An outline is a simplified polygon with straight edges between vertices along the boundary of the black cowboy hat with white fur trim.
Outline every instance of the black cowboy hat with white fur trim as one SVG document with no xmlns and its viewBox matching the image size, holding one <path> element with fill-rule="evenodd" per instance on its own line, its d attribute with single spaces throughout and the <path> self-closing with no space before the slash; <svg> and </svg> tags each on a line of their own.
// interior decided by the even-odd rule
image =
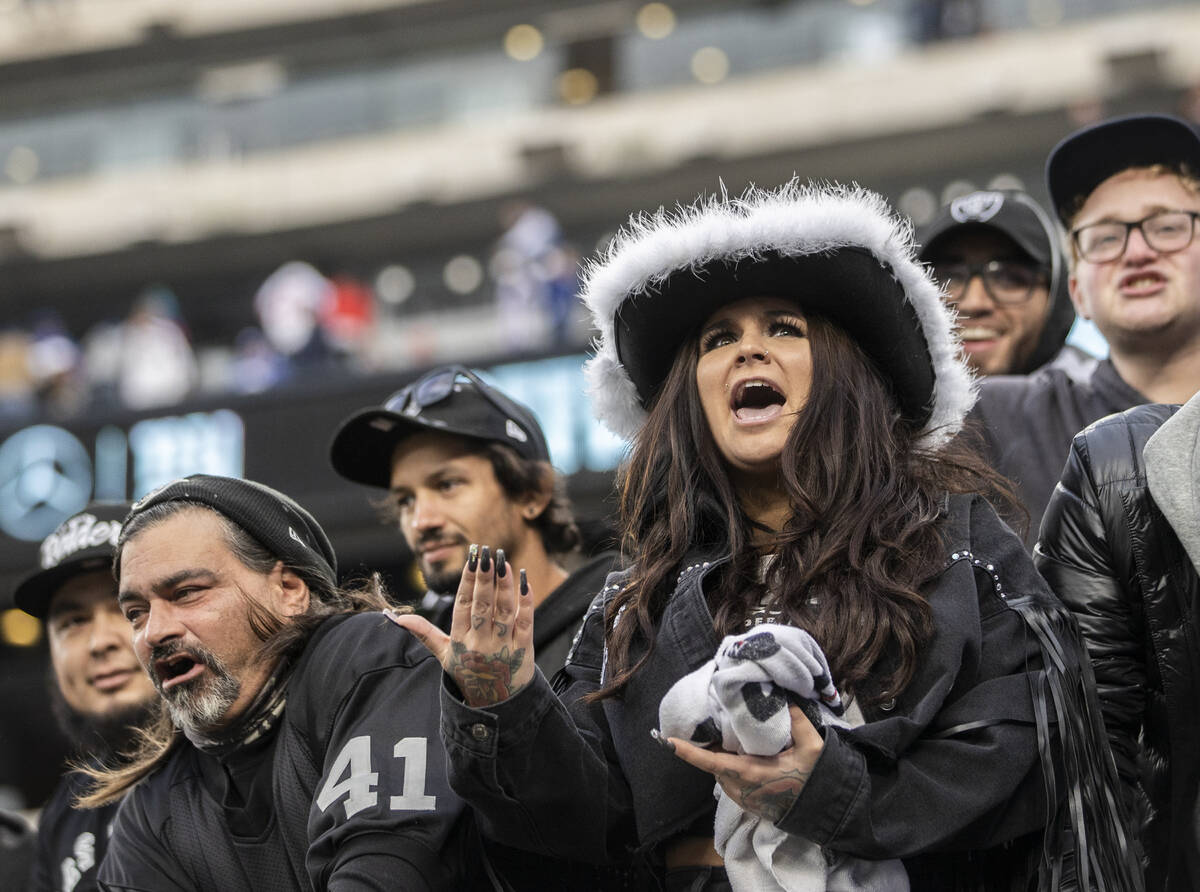
<svg viewBox="0 0 1200 892">
<path fill-rule="evenodd" d="M 959 431 L 976 395 L 972 375 L 960 358 L 952 317 L 936 284 L 916 258 L 911 225 L 891 211 L 881 196 L 857 186 L 791 183 L 776 190 L 751 189 L 739 198 L 713 197 L 677 211 L 633 218 L 614 238 L 604 256 L 586 269 L 583 298 L 600 333 L 595 355 L 584 368 L 596 416 L 617 435 L 630 439 L 639 430 L 679 348 L 717 308 L 747 297 L 772 296 L 795 300 L 802 313 L 825 317 L 849 333 L 889 381 L 903 415 L 919 427 L 925 445 L 937 448 Z"/>
</svg>

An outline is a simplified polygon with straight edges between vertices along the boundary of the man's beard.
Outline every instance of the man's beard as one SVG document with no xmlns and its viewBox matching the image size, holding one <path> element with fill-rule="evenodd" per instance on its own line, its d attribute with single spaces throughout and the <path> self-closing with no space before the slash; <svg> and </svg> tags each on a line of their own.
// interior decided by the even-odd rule
<svg viewBox="0 0 1200 892">
<path fill-rule="evenodd" d="M 462 566 L 455 570 L 448 569 L 439 572 L 431 569 L 422 560 L 420 569 L 427 588 L 431 591 L 440 594 L 454 595 L 457 591 L 462 575 Z"/>
<path fill-rule="evenodd" d="M 86 761 L 111 765 L 120 763 L 122 755 L 132 750 L 137 740 L 137 729 L 150 726 L 157 708 L 155 698 L 151 697 L 141 703 L 121 706 L 104 713 L 86 713 L 76 710 L 68 704 L 52 672 L 48 684 L 52 713 L 59 727 L 70 743 L 73 756 Z"/>
<path fill-rule="evenodd" d="M 207 669 L 199 678 L 164 689 L 162 681 L 153 671 L 150 677 L 162 697 L 171 718 L 175 725 L 186 734 L 206 735 L 217 727 L 240 694 L 242 684 L 228 670 L 223 662 L 212 652 L 198 645 L 186 647 L 180 642 L 174 640 L 170 644 L 155 646 L 148 657 L 151 667 L 160 661 L 184 652 Z"/>
<path fill-rule="evenodd" d="M 443 569 L 437 571 L 423 558 L 419 560 L 418 564 L 427 589 L 435 593 L 453 595 L 457 592 L 466 560 L 465 556 L 467 545 L 455 538 L 454 545 L 463 549 L 463 562 L 456 566 L 453 561 L 445 563 Z M 430 535 L 427 540 L 434 541 L 443 541 L 445 537 L 438 535 Z"/>
</svg>

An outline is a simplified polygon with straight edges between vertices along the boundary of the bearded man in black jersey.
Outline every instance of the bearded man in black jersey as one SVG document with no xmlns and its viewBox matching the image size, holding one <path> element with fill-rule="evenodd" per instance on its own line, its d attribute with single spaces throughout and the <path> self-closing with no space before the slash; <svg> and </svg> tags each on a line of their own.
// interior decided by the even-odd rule
<svg viewBox="0 0 1200 892">
<path fill-rule="evenodd" d="M 44 622 L 49 643 L 51 665 L 50 698 L 53 711 L 70 743 L 74 760 L 95 766 L 119 763 L 119 753 L 133 743 L 133 728 L 147 719 L 156 692 L 132 651 L 128 626 L 120 612 L 110 566 L 121 523 L 129 507 L 127 503 L 95 503 L 61 523 L 40 545 L 40 568 L 25 578 L 14 591 L 15 605 Z M 35 892 L 82 892 L 96 889 L 97 868 L 106 850 L 111 826 L 119 801 L 93 810 L 75 808 L 74 799 L 86 789 L 86 776 L 72 769 L 64 777 L 41 812 L 35 859 L 28 887 Z"/>
<path fill-rule="evenodd" d="M 474 829 L 468 814 L 446 784 L 443 751 L 437 736 L 440 668 L 414 639 L 397 631 L 380 612 L 388 607 L 377 587 L 352 590 L 337 586 L 335 552 L 315 518 L 290 498 L 258 483 L 196 474 L 170 483 L 135 504 L 125 523 L 114 561 L 120 606 L 132 630 L 134 650 L 159 691 L 163 709 L 136 758 L 120 770 L 94 773 L 98 784 L 86 802 L 97 804 L 125 795 L 100 877 L 101 888 L 112 890 L 475 889 Z"/>
</svg>

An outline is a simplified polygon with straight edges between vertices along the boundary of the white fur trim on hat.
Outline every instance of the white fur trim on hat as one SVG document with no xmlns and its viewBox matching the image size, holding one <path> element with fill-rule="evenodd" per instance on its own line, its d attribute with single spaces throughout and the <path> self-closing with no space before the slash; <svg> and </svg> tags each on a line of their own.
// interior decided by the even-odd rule
<svg viewBox="0 0 1200 892">
<path fill-rule="evenodd" d="M 892 269 L 920 323 L 934 369 L 934 399 L 931 415 L 921 431 L 923 445 L 937 449 L 958 432 L 976 397 L 976 382 L 961 356 L 952 313 L 943 300 L 938 286 L 916 259 L 911 223 L 892 212 L 882 196 L 856 185 L 803 184 L 794 179 L 775 191 L 752 187 L 737 199 L 722 195 L 699 199 L 690 207 L 636 216 L 615 236 L 602 257 L 585 268 L 582 297 L 599 332 L 594 355 L 585 365 L 584 374 L 596 417 L 618 436 L 630 440 L 647 419 L 634 385 L 617 355 L 613 318 L 624 300 L 632 295 L 654 300 L 648 292 L 678 271 L 700 268 L 715 261 L 738 262 L 770 251 L 786 256 L 802 256 L 845 247 L 862 247 Z"/>
</svg>

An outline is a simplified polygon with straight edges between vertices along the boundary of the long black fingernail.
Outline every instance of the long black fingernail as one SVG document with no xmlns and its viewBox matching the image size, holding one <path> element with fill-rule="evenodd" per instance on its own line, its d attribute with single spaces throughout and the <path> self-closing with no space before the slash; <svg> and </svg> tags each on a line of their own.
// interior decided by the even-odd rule
<svg viewBox="0 0 1200 892">
<path fill-rule="evenodd" d="M 504 549 L 498 549 L 495 556 L 496 566 L 496 574 L 497 578 L 503 578 L 506 574 L 506 561 Z"/>
<path fill-rule="evenodd" d="M 667 750 L 673 753 L 675 752 L 675 746 L 656 729 L 653 728 L 649 731 L 651 736 L 654 741 Z"/>
<path fill-rule="evenodd" d="M 520 593 L 523 597 L 529 594 L 529 588 L 526 571 L 523 567 L 519 572 L 520 582 Z"/>
<path fill-rule="evenodd" d="M 467 565 L 468 569 L 472 572 L 476 571 L 478 564 L 479 546 L 476 544 L 471 544 L 469 550 L 469 555 Z"/>
<path fill-rule="evenodd" d="M 491 572 L 491 562 L 489 548 L 486 544 L 481 549 L 479 568 L 484 574 Z"/>
</svg>

